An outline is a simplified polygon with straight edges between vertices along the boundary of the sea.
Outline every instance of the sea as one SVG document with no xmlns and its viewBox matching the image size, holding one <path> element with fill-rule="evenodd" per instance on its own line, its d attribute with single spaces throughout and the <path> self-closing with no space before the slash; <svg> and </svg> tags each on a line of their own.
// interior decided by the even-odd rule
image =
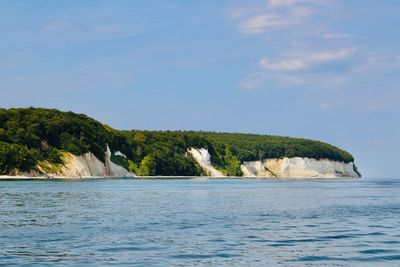
<svg viewBox="0 0 400 267">
<path fill-rule="evenodd" d="M 400 266 L 400 179 L 371 178 L 351 179 L 305 179 L 301 180 L 267 179 L 169 179 L 116 179 L 0 181 L 0 266 L 7 266 Z"/>
</svg>

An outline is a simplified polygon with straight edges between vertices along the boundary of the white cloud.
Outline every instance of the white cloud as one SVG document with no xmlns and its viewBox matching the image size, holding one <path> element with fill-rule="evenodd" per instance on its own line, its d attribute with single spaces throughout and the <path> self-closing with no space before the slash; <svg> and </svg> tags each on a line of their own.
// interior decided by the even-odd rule
<svg viewBox="0 0 400 267">
<path fill-rule="evenodd" d="M 306 65 L 302 60 L 296 59 L 289 60 L 275 61 L 271 61 L 267 58 L 260 59 L 259 66 L 265 69 L 277 71 L 291 71 L 303 69 L 307 66 Z"/>
<path fill-rule="evenodd" d="M 335 60 L 345 59 L 353 55 L 356 50 L 355 46 L 350 48 L 343 48 L 345 49 L 326 51 L 309 53 L 309 54 L 305 56 L 308 61 L 320 62 L 337 61 Z"/>
<path fill-rule="evenodd" d="M 240 28 L 243 32 L 251 34 L 256 34 L 264 32 L 266 29 L 271 28 L 286 26 L 290 23 L 279 15 L 275 14 L 264 14 L 266 15 L 261 15 L 250 18 L 241 23 Z"/>
<path fill-rule="evenodd" d="M 254 16 L 250 17 L 243 21 L 240 25 L 240 30 L 245 33 L 250 34 L 259 34 L 264 32 L 270 29 L 289 26 L 297 24 L 308 17 L 315 12 L 314 10 L 306 7 L 295 7 L 297 8 L 292 8 L 283 14 L 268 12 Z"/>
<path fill-rule="evenodd" d="M 357 48 L 351 47 L 333 50 L 313 52 L 291 53 L 285 53 L 293 56 L 277 60 L 272 60 L 267 57 L 262 58 L 259 62 L 259 67 L 265 71 L 253 73 L 241 80 L 241 87 L 245 89 L 251 89 L 262 86 L 267 81 L 285 86 L 307 84 L 323 84 L 325 83 L 338 86 L 348 81 L 349 76 L 338 73 L 326 73 L 319 71 L 315 72 L 316 68 L 319 68 L 323 64 L 335 61 L 344 60 L 352 57 Z"/>
<path fill-rule="evenodd" d="M 371 112 L 391 110 L 398 110 L 400 103 L 400 94 L 398 88 L 400 81 L 400 55 L 398 51 L 369 53 L 365 44 L 358 46 L 352 32 L 342 32 L 337 30 L 337 26 L 343 24 L 343 8 L 330 0 L 265 0 L 264 6 L 259 6 L 255 9 L 240 10 L 234 18 L 238 23 L 240 31 L 247 34 L 259 34 L 260 49 L 253 52 L 265 51 L 259 56 L 258 69 L 252 71 L 240 81 L 241 87 L 246 90 L 264 89 L 273 90 L 293 88 L 304 93 L 305 104 L 311 103 L 323 110 L 346 109 L 363 112 Z M 318 12 L 317 16 L 312 15 Z"/>
<path fill-rule="evenodd" d="M 324 111 L 333 110 L 339 108 L 347 108 L 359 112 L 392 111 L 398 109 L 400 101 L 400 95 L 398 91 L 400 64 L 400 55 L 396 53 L 377 53 L 371 54 L 365 53 L 363 57 L 356 57 L 349 63 L 348 68 L 340 69 L 336 72 L 331 69 L 324 71 L 324 68 L 320 68 L 320 64 L 324 64 L 328 61 L 342 60 L 350 57 L 355 50 L 354 48 L 339 49 L 321 52 L 314 52 L 304 53 L 303 57 L 271 62 L 270 60 L 264 59 L 260 61 L 260 67 L 272 68 L 276 71 L 267 71 L 249 75 L 240 82 L 244 89 L 255 89 L 265 87 L 266 83 L 271 88 L 301 88 L 305 90 L 304 92 L 308 102 L 319 106 L 320 110 Z M 307 66 L 303 71 L 291 71 L 291 63 L 295 62 L 298 60 Z M 382 78 L 385 82 L 383 87 Z"/>
<path fill-rule="evenodd" d="M 263 68 L 268 70 L 281 71 L 290 71 L 301 70 L 319 63 L 323 63 L 345 59 L 351 57 L 356 50 L 356 48 L 352 47 L 350 48 L 345 48 L 336 50 L 302 53 L 292 58 L 281 60 L 277 60 L 273 61 L 266 57 L 262 58 L 259 62 L 259 66 Z"/>
<path fill-rule="evenodd" d="M 305 80 L 301 77 L 297 75 L 287 74 L 288 73 L 272 72 L 268 73 L 262 72 L 256 72 L 247 76 L 240 81 L 240 85 L 243 89 L 248 90 L 254 90 L 259 88 L 266 84 L 266 81 L 273 84 L 281 86 L 299 85 L 306 84 Z"/>
</svg>

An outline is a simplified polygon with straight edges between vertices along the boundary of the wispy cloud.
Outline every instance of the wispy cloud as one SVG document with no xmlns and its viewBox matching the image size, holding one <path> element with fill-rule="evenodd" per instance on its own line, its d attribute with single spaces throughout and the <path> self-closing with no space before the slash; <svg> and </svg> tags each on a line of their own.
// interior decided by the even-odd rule
<svg viewBox="0 0 400 267">
<path fill-rule="evenodd" d="M 294 26 L 297 25 L 315 13 L 314 5 L 322 3 L 326 1 L 302 0 L 268 0 L 264 5 L 254 6 L 244 6 L 233 9 L 231 13 L 231 18 L 238 20 L 239 28 L 243 33 L 250 34 L 260 34 L 272 29 Z"/>
<path fill-rule="evenodd" d="M 314 13 L 313 9 L 306 7 L 294 7 L 283 13 L 274 12 L 267 10 L 264 12 L 247 18 L 241 22 L 239 28 L 243 33 L 252 34 L 259 34 L 271 29 L 290 26 L 295 25 L 301 21 L 305 19 Z"/>
<path fill-rule="evenodd" d="M 285 20 L 282 16 L 275 14 L 262 14 L 264 15 L 260 15 L 253 17 L 249 18 L 243 22 L 241 23 L 240 28 L 244 33 L 252 34 L 256 34 L 263 33 L 266 29 L 271 28 L 280 27 L 289 25 L 289 20 Z"/>
<path fill-rule="evenodd" d="M 326 6 L 333 3 L 329 0 L 267 0 L 264 6 L 238 8 L 233 18 L 239 22 L 239 30 L 245 34 L 255 34 L 275 45 L 273 49 L 258 61 L 258 69 L 241 80 L 240 84 L 245 89 L 254 89 L 272 81 L 278 84 L 290 85 L 309 84 L 313 81 L 329 80 L 334 84 L 341 84 L 346 79 L 338 76 L 346 72 L 346 68 L 352 68 L 355 63 L 355 56 L 359 50 L 356 44 L 351 45 L 352 39 L 344 41 L 343 39 L 349 38 L 350 34 L 331 31 L 327 27 L 315 24 L 320 20 L 316 19 L 327 11 Z M 276 46 L 277 39 L 283 40 L 282 46 Z M 341 69 L 336 68 L 337 64 L 341 64 Z M 280 31 L 270 31 L 278 28 Z"/>
<path fill-rule="evenodd" d="M 265 83 L 270 80 L 280 84 L 291 85 L 305 84 L 309 81 L 314 81 L 330 80 L 336 83 L 341 82 L 343 78 L 333 77 L 331 72 L 327 77 L 320 69 L 315 74 L 314 72 L 315 68 L 319 68 L 324 64 L 350 59 L 358 49 L 353 47 L 334 50 L 318 51 L 295 53 L 295 52 L 288 53 L 296 56 L 289 58 L 277 60 L 272 60 L 267 57 L 261 58 L 258 64 L 261 70 L 249 75 L 240 81 L 241 85 L 243 89 L 254 89 L 261 86 Z"/>
<path fill-rule="evenodd" d="M 348 48 L 345 48 L 337 50 L 323 51 L 310 53 L 305 55 L 305 59 L 308 61 L 313 62 L 326 62 L 339 60 L 348 58 L 348 57 L 352 56 L 357 49 L 356 47 L 352 47 Z"/>
<path fill-rule="evenodd" d="M 400 55 L 396 53 L 378 53 L 370 54 L 363 52 L 356 48 L 352 47 L 334 50 L 302 53 L 301 61 L 306 67 L 297 69 L 288 68 L 281 62 L 294 62 L 294 60 L 282 60 L 273 62 L 283 68 L 264 68 L 272 62 L 260 61 L 260 66 L 263 70 L 247 76 L 241 80 L 241 87 L 246 90 L 255 90 L 268 84 L 268 88 L 304 88 L 304 103 L 311 103 L 318 106 L 321 111 L 328 111 L 343 108 L 357 112 L 369 112 L 394 111 L 400 104 L 400 94 L 398 90 L 400 67 Z M 346 67 L 337 69 L 325 69 L 324 64 L 345 61 Z M 382 79 L 384 79 L 384 87 L 382 87 Z"/>
<path fill-rule="evenodd" d="M 259 63 L 259 66 L 263 68 L 268 70 L 285 71 L 289 71 L 303 69 L 307 66 L 306 65 L 302 60 L 296 59 L 288 60 L 276 61 L 272 61 L 267 58 L 262 58 Z"/>
<path fill-rule="evenodd" d="M 240 81 L 240 86 L 244 89 L 249 91 L 258 89 L 263 86 L 267 84 L 274 85 L 270 87 L 272 88 L 277 85 L 284 87 L 296 85 L 297 86 L 303 85 L 307 83 L 307 77 L 303 76 L 296 75 L 292 73 L 284 72 L 257 72 L 248 75 Z"/>
<path fill-rule="evenodd" d="M 289 71 L 305 69 L 306 67 L 310 67 L 316 64 L 322 63 L 326 63 L 334 61 L 342 60 L 350 58 L 355 52 L 358 49 L 355 47 L 351 47 L 334 50 L 319 51 L 307 52 L 300 52 L 302 53 L 291 52 L 291 54 L 297 55 L 297 57 L 280 60 L 271 60 L 267 57 L 262 58 L 259 62 L 260 67 L 268 70 L 283 71 Z"/>
</svg>

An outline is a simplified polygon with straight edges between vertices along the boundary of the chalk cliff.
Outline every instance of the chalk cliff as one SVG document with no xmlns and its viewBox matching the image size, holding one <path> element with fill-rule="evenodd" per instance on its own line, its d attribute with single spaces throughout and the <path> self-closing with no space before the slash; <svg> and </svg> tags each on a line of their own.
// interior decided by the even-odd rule
<svg viewBox="0 0 400 267">
<path fill-rule="evenodd" d="M 241 163 L 241 170 L 244 177 L 273 178 L 321 178 L 360 177 L 354 169 L 354 162 L 347 163 L 325 159 L 316 160 L 318 159 L 294 157 L 295 158 L 265 159 L 258 161 L 249 161 Z M 105 154 L 104 163 L 97 158 L 93 153 L 89 152 L 85 154 L 77 156 L 70 153 L 63 153 L 63 159 L 64 163 L 57 166 L 48 163 L 44 164 L 38 165 L 36 169 L 29 172 L 20 172 L 13 174 L 20 177 L 40 177 L 69 178 L 118 177 L 135 177 L 136 175 L 111 161 L 111 157 L 112 153 L 107 145 Z M 187 152 L 203 169 L 208 177 L 226 177 L 223 173 L 215 168 L 211 163 L 211 156 L 206 148 L 190 148 Z M 118 155 L 124 155 L 119 152 Z M 47 165 L 47 168 L 43 168 Z"/>
<path fill-rule="evenodd" d="M 207 174 L 208 176 L 215 177 L 224 177 L 224 175 L 214 167 L 211 164 L 211 157 L 207 149 L 203 148 L 198 149 L 196 148 L 189 148 L 188 152 L 193 158 L 203 169 Z"/>
<path fill-rule="evenodd" d="M 268 177 L 291 178 L 325 178 L 348 177 L 360 177 L 354 170 L 354 166 L 353 162 L 346 163 L 325 159 L 316 160 L 316 159 L 295 157 L 293 158 L 267 159 L 260 161 L 245 162 L 240 166 L 244 176 L 249 177 Z"/>
<path fill-rule="evenodd" d="M 97 158 L 93 153 L 89 152 L 79 156 L 69 153 L 64 153 L 62 157 L 64 164 L 51 165 L 47 162 L 41 164 L 37 166 L 37 170 L 33 170 L 26 173 L 18 173 L 19 176 L 34 177 L 72 178 L 115 177 L 133 177 L 136 175 L 111 161 L 111 152 L 107 144 L 107 148 L 105 154 L 104 163 Z M 47 168 L 42 167 L 47 166 Z"/>
<path fill-rule="evenodd" d="M 268 159 L 257 161 L 242 162 L 241 169 L 244 177 L 277 178 L 325 178 L 348 177 L 360 177 L 355 171 L 353 162 L 348 163 L 325 159 L 319 159 L 294 157 L 292 158 Z M 192 148 L 188 150 L 194 159 L 205 171 L 210 177 L 223 177 L 223 174 L 211 165 L 211 157 L 207 149 L 203 148 L 198 149 Z"/>
</svg>

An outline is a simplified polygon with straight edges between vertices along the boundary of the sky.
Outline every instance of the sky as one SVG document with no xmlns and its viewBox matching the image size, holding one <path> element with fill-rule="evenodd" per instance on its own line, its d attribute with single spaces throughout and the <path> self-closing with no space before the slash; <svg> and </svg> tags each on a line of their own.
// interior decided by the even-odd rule
<svg viewBox="0 0 400 267">
<path fill-rule="evenodd" d="M 37 0 L 33 1 L 1 0 L 0 5 L 0 107 L 46 107 L 86 114 L 117 129 L 203 130 L 268 134 L 309 138 L 331 143 L 352 153 L 362 174 L 367 177 L 399 177 L 400 147 L 400 0 L 367 1 L 359 0 L 248 0 L 139 1 L 131 0 L 106 1 L 83 0 Z"/>
</svg>

